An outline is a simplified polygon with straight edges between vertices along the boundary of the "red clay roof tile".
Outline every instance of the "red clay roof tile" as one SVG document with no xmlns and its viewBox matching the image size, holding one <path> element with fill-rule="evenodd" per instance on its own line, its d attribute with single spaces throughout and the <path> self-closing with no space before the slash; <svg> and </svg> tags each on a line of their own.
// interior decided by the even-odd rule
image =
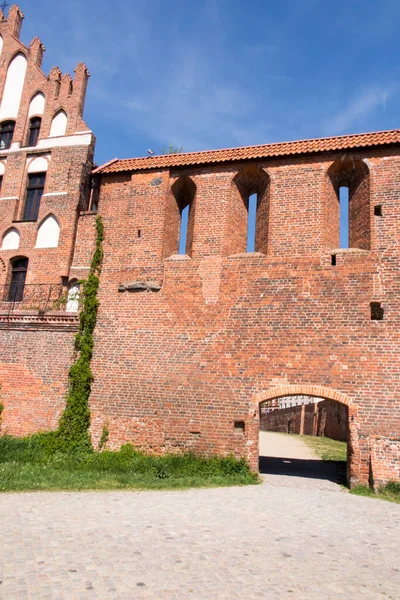
<svg viewBox="0 0 400 600">
<path fill-rule="evenodd" d="M 295 141 L 252 146 L 205 151 L 173 154 L 125 159 L 116 159 L 97 168 L 94 172 L 99 173 L 111 173 L 165 168 L 227 162 L 250 159 L 260 159 L 270 157 L 293 155 L 382 145 L 400 143 L 400 130 L 390 130 L 377 132 Z"/>
</svg>

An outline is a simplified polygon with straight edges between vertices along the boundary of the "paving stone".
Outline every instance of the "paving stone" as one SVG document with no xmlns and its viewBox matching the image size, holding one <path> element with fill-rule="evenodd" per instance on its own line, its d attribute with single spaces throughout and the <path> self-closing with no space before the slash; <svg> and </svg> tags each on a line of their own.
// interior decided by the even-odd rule
<svg viewBox="0 0 400 600">
<path fill-rule="evenodd" d="M 400 599 L 400 505 L 353 496 L 333 484 L 326 489 L 319 480 L 305 480 L 299 488 L 296 477 L 287 477 L 281 486 L 276 476 L 272 484 L 267 481 L 257 486 L 166 492 L 116 492 L 4 494 L 0 496 L 1 573 L 0 597 L 6 599 L 52 599 L 175 600 L 192 598 L 198 600 L 245 598 L 249 600 L 263 598 L 270 600 L 286 598 L 301 600 L 350 598 L 372 600 Z"/>
</svg>

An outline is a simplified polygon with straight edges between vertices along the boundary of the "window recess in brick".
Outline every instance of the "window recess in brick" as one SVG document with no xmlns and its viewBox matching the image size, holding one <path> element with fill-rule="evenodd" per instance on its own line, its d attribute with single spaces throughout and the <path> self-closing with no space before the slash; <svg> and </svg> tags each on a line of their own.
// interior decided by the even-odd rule
<svg viewBox="0 0 400 600">
<path fill-rule="evenodd" d="M 196 190 L 196 186 L 192 179 L 187 176 L 181 176 L 172 186 L 167 200 L 165 224 L 164 239 L 164 256 L 167 257 L 177 253 L 192 256 L 193 244 Z"/>
<path fill-rule="evenodd" d="M 253 165 L 249 165 L 240 170 L 233 179 L 231 201 L 229 207 L 229 245 L 228 254 L 257 251 L 267 255 L 269 216 L 269 178 L 265 171 Z M 255 209 L 249 212 L 249 208 Z"/>
<path fill-rule="evenodd" d="M 346 154 L 336 159 L 328 170 L 327 175 L 325 202 L 325 230 L 324 235 L 327 248 L 347 247 L 340 244 L 340 191 L 343 187 L 348 189 L 348 247 L 369 250 L 371 241 L 370 206 L 370 176 L 368 166 L 359 157 Z M 342 238 L 345 237 L 345 232 L 342 232 Z"/>
<path fill-rule="evenodd" d="M 384 310 L 380 302 L 372 302 L 370 303 L 371 315 L 371 320 L 383 320 L 384 318 Z"/>
</svg>

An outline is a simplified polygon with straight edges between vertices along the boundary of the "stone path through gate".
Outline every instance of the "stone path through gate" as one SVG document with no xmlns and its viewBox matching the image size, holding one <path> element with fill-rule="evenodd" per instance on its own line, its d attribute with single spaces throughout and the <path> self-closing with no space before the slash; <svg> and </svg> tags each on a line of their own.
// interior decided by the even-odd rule
<svg viewBox="0 0 400 600">
<path fill-rule="evenodd" d="M 292 486 L 313 489 L 337 490 L 342 478 L 335 465 L 321 460 L 302 440 L 301 436 L 280 433 L 260 431 L 259 438 L 260 472 L 264 480 L 270 484 L 282 486 Z"/>
</svg>

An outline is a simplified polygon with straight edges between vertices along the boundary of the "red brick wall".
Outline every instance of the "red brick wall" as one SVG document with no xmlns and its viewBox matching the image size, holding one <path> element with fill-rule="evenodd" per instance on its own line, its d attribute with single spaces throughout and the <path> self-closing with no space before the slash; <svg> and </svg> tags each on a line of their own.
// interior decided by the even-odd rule
<svg viewBox="0 0 400 600">
<path fill-rule="evenodd" d="M 317 415 L 317 409 L 320 404 L 309 403 L 311 404 L 304 405 L 304 412 L 303 435 L 316 435 Z"/>
<path fill-rule="evenodd" d="M 281 409 L 277 409 L 266 413 L 262 413 L 260 417 L 260 430 L 265 431 L 299 434 L 301 433 L 301 422 L 302 406 L 300 405 Z"/>
<path fill-rule="evenodd" d="M 322 386 L 345 394 L 358 410 L 351 444 L 357 457 L 356 479 L 367 481 L 370 461 L 367 439 L 378 434 L 393 440 L 399 431 L 399 396 L 400 370 L 396 355 L 399 305 L 398 253 L 400 185 L 397 176 L 400 164 L 398 151 L 374 149 L 363 152 L 371 177 L 371 205 L 376 203 L 375 189 L 385 217 L 371 217 L 371 252 L 355 249 L 338 252 L 336 267 L 331 266 L 331 248 L 326 251 L 326 173 L 338 156 L 276 159 L 258 165 L 269 175 L 269 220 L 267 256 L 260 254 L 223 255 L 243 247 L 243 231 L 232 226 L 234 178 L 242 166 L 228 165 L 187 169 L 185 173 L 195 182 L 197 191 L 192 259 L 172 258 L 162 261 L 162 237 L 157 233 L 165 226 L 168 173 L 137 173 L 104 177 L 99 204 L 105 223 L 106 249 L 100 292 L 100 309 L 93 364 L 95 379 L 91 402 L 94 440 L 100 435 L 103 424 L 108 422 L 112 447 L 128 440 L 147 451 L 190 450 L 246 455 L 257 443 L 252 426 L 252 399 L 257 393 L 285 384 Z M 118 283 L 162 278 L 163 286 L 159 293 L 118 294 Z M 385 310 L 385 321 L 370 321 L 370 301 L 380 301 Z M 149 223 L 139 243 L 129 236 L 137 221 Z M 149 185 L 153 177 L 162 177 L 162 184 L 156 187 Z M 245 420 L 244 435 L 233 423 Z M 146 202 L 135 202 L 138 191 L 146 196 Z"/>
<path fill-rule="evenodd" d="M 8 434 L 21 436 L 40 431 L 55 429 L 63 407 L 68 385 L 68 371 L 72 361 L 73 339 L 77 329 L 77 323 L 58 326 L 53 323 L 50 327 L 28 325 L 0 325 L 0 346 L 1 350 L 0 369 L 0 402 L 4 405 L 0 435 Z"/>
<path fill-rule="evenodd" d="M 347 407 L 338 403 L 330 401 L 322 401 L 317 406 L 318 414 L 317 435 L 322 436 L 341 441 L 347 441 L 348 437 L 348 411 Z"/>
<path fill-rule="evenodd" d="M 29 259 L 26 284 L 66 284 L 69 279 L 86 277 L 93 248 L 94 232 L 94 215 L 82 216 L 77 240 L 78 210 L 86 205 L 88 197 L 89 174 L 93 167 L 94 139 L 82 116 L 88 76 L 86 68 L 81 62 L 76 68 L 74 81 L 54 67 L 48 77 L 40 69 L 43 46 L 36 37 L 28 49 L 18 39 L 23 13 L 13 5 L 6 20 L 0 19 L 0 31 L 3 41 L 0 69 L 0 103 L 3 95 L 8 65 L 18 51 L 27 58 L 27 69 L 11 147 L 0 151 L 0 160 L 6 165 L 0 196 L 0 395 L 4 408 L 1 432 L 19 435 L 55 428 L 63 406 L 68 383 L 68 372 L 73 356 L 73 339 L 77 329 L 77 315 L 65 313 L 61 304 L 58 311 L 43 315 L 36 308 L 20 306 L 16 312 L 8 301 L 7 291 L 3 286 L 11 279 L 11 259 L 23 256 Z M 37 222 L 21 222 L 27 183 L 29 162 L 37 156 L 45 156 L 48 161 L 45 186 Z M 29 125 L 28 113 L 31 99 L 39 90 L 45 95 L 45 103 L 38 143 L 35 147 L 27 148 Z M 41 223 L 51 212 L 61 225 L 58 248 L 36 248 L 37 233 Z M 61 107 L 68 115 L 66 136 L 48 139 L 53 115 Z M 1 250 L 3 236 L 11 226 L 20 233 L 19 249 Z M 75 271 L 70 271 L 74 250 L 76 254 Z M 37 304 L 37 296 L 32 303 Z"/>
<path fill-rule="evenodd" d="M 400 439 L 400 363 L 399 359 L 400 303 L 400 177 L 399 147 L 366 148 L 355 155 L 333 153 L 311 154 L 226 164 L 103 175 L 99 207 L 105 226 L 104 260 L 99 293 L 100 306 L 93 361 L 92 434 L 96 443 L 106 422 L 109 426 L 111 447 L 128 441 L 150 452 L 193 450 L 206 453 L 231 453 L 247 457 L 254 469 L 257 465 L 258 415 L 254 400 L 277 388 L 307 394 L 310 387 L 326 390 L 324 397 L 342 401 L 349 406 L 350 474 L 353 482 L 367 483 L 371 475 L 377 482 L 399 477 Z M 61 184 L 69 194 L 49 201 L 62 222 L 59 249 L 34 250 L 35 224 L 22 224 L 21 249 L 30 260 L 32 282 L 86 273 L 93 244 L 94 216 L 74 218 L 75 207 L 84 200 L 92 146 L 85 149 L 52 149 L 46 192 L 59 192 Z M 11 20 L 0 25 L 5 42 L 2 58 L 10 57 L 17 48 L 28 54 L 29 69 L 14 140 L 22 143 L 27 130 L 26 110 L 34 87 L 43 90 L 50 99 L 43 120 L 43 136 L 49 130 L 51 118 L 58 106 L 64 106 L 69 114 L 67 134 L 75 135 L 84 126 L 82 112 L 87 76 L 85 65 L 78 66 L 71 97 L 69 79 L 53 69 L 47 80 L 36 64 L 39 47 L 36 41 L 30 54 L 10 32 Z M 190 225 L 191 256 L 175 257 L 178 219 L 171 191 L 173 183 L 185 175 L 196 185 L 195 206 Z M 26 151 L 18 148 L 8 152 L 4 189 L 18 200 L 0 200 L 3 233 L 21 209 Z M 350 185 L 350 250 L 337 252 L 336 267 L 330 263 L 339 243 L 337 185 Z M 257 253 L 246 254 L 247 210 L 243 197 L 251 192 L 260 195 Z M 160 292 L 118 293 L 119 285 L 137 281 L 162 283 Z M 31 367 L 35 381 L 41 381 L 45 362 L 32 362 L 19 351 L 17 365 Z M 370 321 L 370 302 L 382 302 L 384 321 Z M 0 251 L 0 283 L 6 280 L 9 256 Z M 42 346 L 58 348 L 50 323 Z M 17 343 L 17 327 L 6 339 L 10 346 Z M 62 402 L 62 381 L 51 402 Z M 55 418 L 49 414 L 40 421 L 54 427 Z M 381 204 L 383 217 L 374 217 L 373 206 Z M 6 367 L 1 383 L 10 379 L 11 367 Z M 11 389 L 5 402 L 17 404 Z M 33 340 L 25 333 L 28 352 Z M 5 363 L 10 364 L 10 351 L 7 347 Z M 6 59 L 0 77 L 4 82 Z M 58 376 L 67 371 L 65 362 Z"/>
</svg>

